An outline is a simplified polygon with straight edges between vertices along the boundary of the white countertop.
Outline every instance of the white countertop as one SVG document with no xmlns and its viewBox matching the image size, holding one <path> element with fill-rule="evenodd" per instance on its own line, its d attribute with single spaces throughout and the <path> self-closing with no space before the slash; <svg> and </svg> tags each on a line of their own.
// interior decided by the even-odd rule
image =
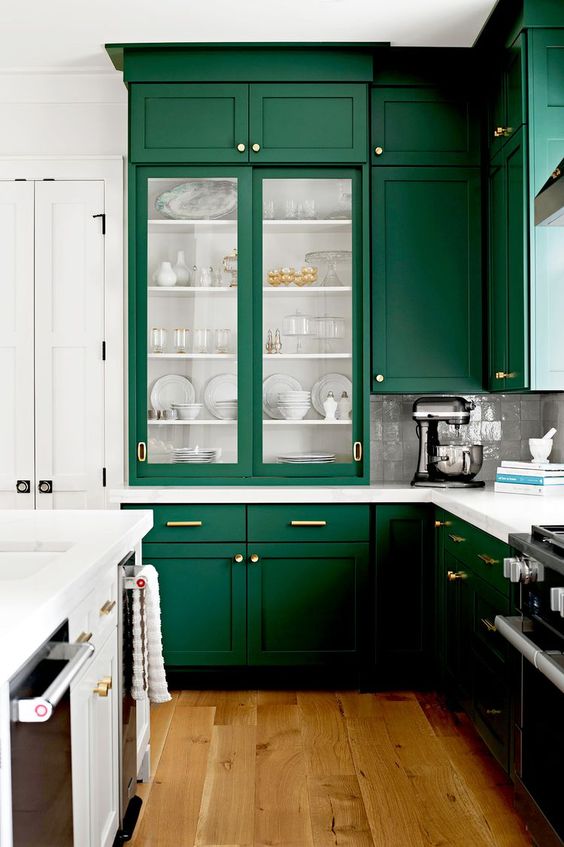
<svg viewBox="0 0 564 847">
<path fill-rule="evenodd" d="M 433 503 L 507 543 L 509 533 L 528 532 L 533 524 L 564 523 L 564 494 L 545 497 L 494 493 L 492 484 L 481 489 L 464 489 L 414 488 L 408 484 L 380 483 L 367 486 L 258 486 L 212 486 L 162 487 L 132 486 L 110 492 L 111 501 L 115 503 L 129 503 L 153 505 L 164 504 L 279 503 Z"/>
<path fill-rule="evenodd" d="M 116 564 L 134 548 L 153 525 L 152 513 L 143 510 L 127 511 L 55 511 L 7 510 L 0 512 L 0 553 L 5 559 L 8 550 L 19 544 L 34 551 L 52 554 L 44 568 L 28 578 L 14 579 L 0 578 L 0 684 L 11 676 L 86 596 L 97 580 L 112 564 Z M 69 548 L 61 552 L 56 552 L 57 548 Z"/>
</svg>

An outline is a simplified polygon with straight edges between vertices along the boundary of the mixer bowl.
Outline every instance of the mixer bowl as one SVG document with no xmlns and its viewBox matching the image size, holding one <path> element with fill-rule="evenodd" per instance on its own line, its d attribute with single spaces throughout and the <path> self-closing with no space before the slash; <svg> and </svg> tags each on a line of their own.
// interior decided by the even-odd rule
<svg viewBox="0 0 564 847">
<path fill-rule="evenodd" d="M 429 471 L 433 478 L 440 479 L 450 479 L 457 478 L 463 481 L 470 481 L 477 475 L 483 465 L 483 446 L 475 444 L 442 444 L 431 447 L 429 459 Z"/>
</svg>

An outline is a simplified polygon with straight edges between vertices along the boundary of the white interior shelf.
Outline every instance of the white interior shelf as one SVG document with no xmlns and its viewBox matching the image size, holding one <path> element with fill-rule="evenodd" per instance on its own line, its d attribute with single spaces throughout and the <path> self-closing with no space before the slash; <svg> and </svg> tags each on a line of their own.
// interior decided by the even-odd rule
<svg viewBox="0 0 564 847">
<path fill-rule="evenodd" d="M 349 219 L 273 219 L 271 220 L 263 219 L 263 227 L 265 234 L 281 234 L 297 230 L 300 232 L 314 232 L 323 231 L 323 233 L 340 232 L 350 230 L 353 222 Z"/>
<path fill-rule="evenodd" d="M 192 420 L 148 420 L 148 426 L 187 426 L 202 425 L 206 426 L 210 425 L 214 426 L 221 425 L 233 425 L 237 423 L 237 419 L 196 419 Z"/>
<path fill-rule="evenodd" d="M 210 219 L 196 220 L 148 219 L 149 231 L 152 233 L 181 233 L 231 231 L 235 231 L 237 226 L 237 220 L 233 219 L 224 219 L 218 220 Z"/>
<path fill-rule="evenodd" d="M 266 295 L 275 295 L 279 296 L 283 294 L 298 294 L 302 296 L 306 294 L 320 295 L 327 294 L 336 295 L 349 293 L 353 290 L 351 286 L 331 286 L 323 287 L 319 285 L 313 286 L 306 286 L 300 287 L 295 285 L 285 286 L 263 286 L 263 293 Z"/>
<path fill-rule="evenodd" d="M 340 426 L 349 426 L 353 423 L 350 419 L 346 420 L 334 419 L 336 420 L 314 419 L 288 420 L 264 419 L 263 424 L 269 426 L 312 426 L 316 425 L 329 426 L 337 425 Z M 206 426 L 210 425 L 214 426 L 221 425 L 233 425 L 237 423 L 237 419 L 197 419 L 193 420 L 148 420 L 148 426 L 191 426 L 202 425 Z"/>
<path fill-rule="evenodd" d="M 218 287 L 186 286 L 148 286 L 148 293 L 153 296 L 186 296 L 203 294 L 210 295 L 223 295 L 227 294 L 233 296 L 237 293 L 237 287 Z"/>
<path fill-rule="evenodd" d="M 199 353 L 151 353 L 147 355 L 149 359 L 164 359 L 187 360 L 236 360 L 236 354 Z"/>
<path fill-rule="evenodd" d="M 268 360 L 309 360 L 352 359 L 352 353 L 279 353 L 277 354 L 263 354 L 263 359 Z"/>
<path fill-rule="evenodd" d="M 351 419 L 337 419 L 333 420 L 319 419 L 284 420 L 268 419 L 264 419 L 263 424 L 271 426 L 295 426 L 293 425 L 306 426 L 318 425 L 327 426 L 333 425 L 346 426 L 350 426 L 352 423 Z"/>
</svg>

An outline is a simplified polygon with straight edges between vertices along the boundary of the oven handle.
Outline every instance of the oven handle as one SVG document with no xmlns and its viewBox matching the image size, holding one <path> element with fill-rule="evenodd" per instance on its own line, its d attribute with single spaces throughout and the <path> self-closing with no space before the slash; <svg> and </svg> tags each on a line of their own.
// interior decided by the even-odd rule
<svg viewBox="0 0 564 847">
<path fill-rule="evenodd" d="M 537 669 L 562 692 L 564 693 L 564 670 L 551 658 L 550 654 L 545 652 L 540 654 L 537 659 Z"/>
<path fill-rule="evenodd" d="M 552 658 L 549 652 L 541 651 L 523 632 L 523 619 L 517 616 L 507 617 L 498 615 L 495 619 L 495 624 L 499 633 L 533 665 L 540 672 L 564 694 L 564 670 Z"/>
</svg>

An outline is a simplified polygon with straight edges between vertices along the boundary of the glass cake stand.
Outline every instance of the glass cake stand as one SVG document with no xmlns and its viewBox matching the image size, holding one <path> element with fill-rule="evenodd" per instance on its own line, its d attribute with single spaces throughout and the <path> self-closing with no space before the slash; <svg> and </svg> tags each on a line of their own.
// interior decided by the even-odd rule
<svg viewBox="0 0 564 847">
<path fill-rule="evenodd" d="M 323 287 L 344 286 L 337 273 L 337 263 L 352 260 L 352 252 L 345 250 L 338 250 L 336 251 L 319 251 L 306 253 L 305 257 L 305 261 L 310 264 L 326 263 L 328 266 L 326 275 L 319 285 Z"/>
</svg>

